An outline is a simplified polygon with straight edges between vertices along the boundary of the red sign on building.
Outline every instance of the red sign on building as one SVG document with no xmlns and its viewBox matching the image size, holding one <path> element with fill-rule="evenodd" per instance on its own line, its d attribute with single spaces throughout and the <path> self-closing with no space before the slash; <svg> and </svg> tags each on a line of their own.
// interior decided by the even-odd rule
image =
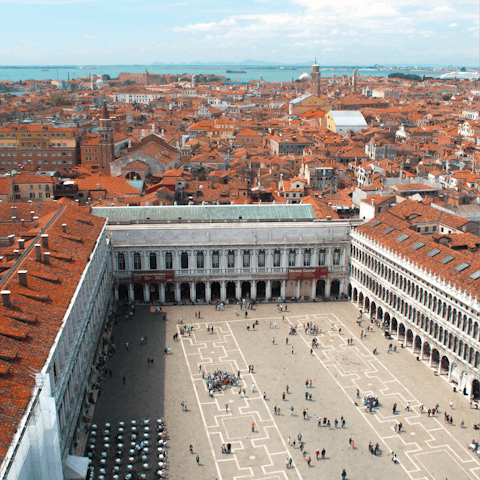
<svg viewBox="0 0 480 480">
<path fill-rule="evenodd" d="M 132 274 L 132 278 L 133 282 L 142 283 L 148 283 L 165 282 L 174 281 L 174 271 L 160 271 L 158 272 L 136 272 Z"/>
<path fill-rule="evenodd" d="M 300 280 L 315 279 L 328 278 L 328 267 L 305 267 L 303 268 L 292 268 L 288 270 L 288 280 Z"/>
</svg>

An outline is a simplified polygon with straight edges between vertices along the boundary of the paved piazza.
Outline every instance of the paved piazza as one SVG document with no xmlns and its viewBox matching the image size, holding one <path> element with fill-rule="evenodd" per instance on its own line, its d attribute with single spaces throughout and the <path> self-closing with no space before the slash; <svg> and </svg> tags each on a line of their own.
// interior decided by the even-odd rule
<svg viewBox="0 0 480 480">
<path fill-rule="evenodd" d="M 125 393 L 121 401 L 139 416 L 161 415 L 163 408 L 169 429 L 169 479 L 286 479 L 341 478 L 342 468 L 347 470 L 347 479 L 416 479 L 462 480 L 480 478 L 479 461 L 467 447 L 473 438 L 478 441 L 480 434 L 471 427 L 480 420 L 479 410 L 470 409 L 467 397 L 454 392 L 443 376 L 434 376 L 432 370 L 394 340 L 386 340 L 376 327 L 361 341 L 359 332 L 371 323 L 364 319 L 361 329 L 356 323 L 359 309 L 349 302 L 327 302 L 322 303 L 288 303 L 288 312 L 278 312 L 275 304 L 262 304 L 249 311 L 247 320 L 238 306 L 228 306 L 222 311 L 216 311 L 213 306 L 188 306 L 167 307 L 166 346 L 171 347 L 173 353 L 164 357 L 163 348 L 164 322 L 159 322 L 147 307 L 139 307 L 133 321 L 121 320 L 114 330 L 117 353 L 110 361 L 119 367 L 116 384 Z M 206 372 L 221 370 L 241 373 L 241 384 L 247 394 L 239 396 L 238 387 L 230 387 L 210 398 L 199 367 Z M 120 398 L 113 389 L 102 389 L 94 421 L 118 420 L 119 414 L 105 408 L 110 398 Z M 304 333 L 303 324 L 314 321 L 323 331 L 318 337 L 320 345 L 310 353 L 312 336 Z M 136 371 L 141 389 L 121 387 L 119 378 L 123 369 L 128 369 L 130 379 Z M 179 329 L 177 317 L 194 326 L 193 334 L 175 342 L 172 337 Z M 372 412 L 364 411 L 363 395 L 371 393 L 379 397 L 380 407 Z M 288 445 L 288 436 L 293 441 L 299 433 L 312 460 L 309 467 L 298 446 Z M 419 405 L 432 409 L 439 402 L 439 414 L 432 418 L 420 412 Z M 380 452 L 377 457 L 369 453 L 368 442 L 379 443 Z M 316 425 L 318 416 L 329 418 L 330 428 Z M 221 444 L 232 443 L 232 454 L 221 454 Z M 315 460 L 315 450 L 326 450 L 325 459 Z M 334 419 L 346 419 L 345 428 L 335 428 Z M 289 325 L 299 326 L 297 336 L 288 335 Z M 200 458 L 200 466 L 189 452 L 190 443 Z M 146 368 L 146 358 L 155 357 L 155 368 Z M 165 392 L 164 407 L 157 396 L 163 384 Z M 453 426 L 444 422 L 444 411 L 453 417 Z M 127 337 L 135 345 L 128 353 L 124 342 Z M 139 338 L 148 335 L 148 346 L 140 347 Z M 287 469 L 285 463 L 287 457 L 293 458 L 293 468 Z M 386 353 L 390 343 L 397 347 L 395 353 Z M 392 462 L 391 451 L 398 455 L 398 465 Z M 188 411 L 182 412 L 181 401 L 187 401 Z M 395 425 L 402 422 L 401 433 L 395 433 Z M 305 388 L 306 379 L 313 380 L 312 388 Z M 305 392 L 312 393 L 312 400 L 305 400 Z M 308 420 L 303 419 L 303 409 L 308 409 Z M 280 407 L 280 415 L 274 415 L 274 406 Z M 247 365 L 254 365 L 254 374 L 249 373 Z M 354 449 L 349 448 L 349 438 L 355 441 Z M 207 326 L 214 327 L 214 334 L 207 333 Z M 195 319 L 195 311 L 201 311 L 201 319 Z M 397 415 L 392 412 L 393 403 L 397 403 Z M 288 383 L 289 393 L 281 400 Z M 410 402 L 410 411 L 405 410 L 406 402 Z M 160 343 L 154 343 L 158 331 Z M 251 328 L 256 319 L 260 325 Z M 460 427 L 462 417 L 467 425 Z M 355 398 L 359 388 L 361 399 Z M 353 346 L 346 342 L 353 337 Z M 165 374 L 161 371 L 165 360 Z"/>
</svg>

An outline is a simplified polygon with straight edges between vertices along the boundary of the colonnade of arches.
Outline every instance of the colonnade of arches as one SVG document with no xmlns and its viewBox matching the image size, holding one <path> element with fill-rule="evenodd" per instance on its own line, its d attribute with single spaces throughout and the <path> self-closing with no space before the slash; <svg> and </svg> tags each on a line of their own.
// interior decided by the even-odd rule
<svg viewBox="0 0 480 480">
<path fill-rule="evenodd" d="M 480 400 L 480 384 L 477 378 L 470 379 L 464 367 L 468 366 L 480 369 L 480 352 L 462 339 L 462 337 L 449 330 L 408 305 L 404 307 L 403 300 L 395 302 L 393 294 L 387 299 L 370 297 L 355 285 L 355 280 L 350 287 L 352 301 L 357 303 L 360 308 L 371 317 L 382 322 L 384 326 L 405 348 L 409 349 L 423 361 L 427 361 L 437 374 L 447 376 L 449 381 L 457 383 L 458 387 L 463 393 L 471 395 L 475 400 Z M 396 309 L 400 318 L 394 316 Z M 412 323 L 406 323 L 400 316 Z M 367 289 L 369 284 L 368 279 L 366 283 Z"/>
<path fill-rule="evenodd" d="M 129 301 L 144 302 L 162 302 L 197 301 L 209 301 L 246 298 L 257 299 L 264 299 L 283 298 L 287 296 L 301 296 L 295 294 L 301 292 L 300 288 L 303 281 L 297 281 L 297 288 L 293 290 L 286 285 L 287 280 L 260 280 L 256 281 L 242 280 L 233 280 L 229 281 L 210 281 L 188 282 L 176 281 L 161 283 L 118 283 L 115 293 L 116 299 Z M 309 280 L 308 293 L 312 291 L 314 296 L 323 297 L 328 295 L 337 296 L 341 295 L 341 282 L 335 278 L 329 282 L 323 279 Z"/>
<path fill-rule="evenodd" d="M 397 309 L 405 316 L 413 315 L 414 308 L 404 300 L 408 296 L 411 303 L 423 305 L 427 309 L 431 311 L 432 316 L 439 317 L 475 340 L 479 340 L 480 332 L 479 321 L 475 320 L 455 306 L 438 297 L 435 291 L 418 284 L 400 272 L 394 270 L 394 269 L 359 247 L 352 245 L 352 257 L 360 262 L 368 269 L 372 271 L 371 275 L 353 265 L 351 269 L 351 276 L 381 299 L 387 303 L 392 304 L 393 308 Z M 382 283 L 375 279 L 379 277 L 398 289 L 402 291 L 402 295 L 397 295 L 390 290 L 384 287 Z"/>
</svg>

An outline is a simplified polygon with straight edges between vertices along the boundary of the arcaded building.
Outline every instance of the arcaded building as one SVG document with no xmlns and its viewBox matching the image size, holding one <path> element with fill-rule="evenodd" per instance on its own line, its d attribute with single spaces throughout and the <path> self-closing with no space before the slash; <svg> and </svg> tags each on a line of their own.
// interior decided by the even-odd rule
<svg viewBox="0 0 480 480">
<path fill-rule="evenodd" d="M 347 293 L 349 270 L 349 237 L 352 226 L 359 223 L 345 220 L 316 220 L 312 205 L 255 205 L 164 207 L 91 208 L 93 214 L 108 218 L 108 230 L 113 249 L 115 294 L 117 299 L 153 302 L 178 302 L 205 301 L 247 298 L 254 299 L 266 299 L 290 297 L 312 299 L 318 297 L 340 296 Z"/>
<path fill-rule="evenodd" d="M 462 393 L 480 400 L 480 351 L 479 336 L 480 314 L 480 258 L 479 253 L 480 237 L 461 230 L 451 234 L 459 220 L 463 220 L 465 231 L 468 221 L 447 213 L 431 211 L 432 207 L 420 204 L 421 211 L 416 211 L 409 201 L 394 207 L 351 232 L 351 299 L 373 317 L 385 322 L 394 336 L 420 360 L 427 362 L 437 374 L 444 375 Z M 434 232 L 429 235 L 419 233 L 420 229 Z"/>
</svg>

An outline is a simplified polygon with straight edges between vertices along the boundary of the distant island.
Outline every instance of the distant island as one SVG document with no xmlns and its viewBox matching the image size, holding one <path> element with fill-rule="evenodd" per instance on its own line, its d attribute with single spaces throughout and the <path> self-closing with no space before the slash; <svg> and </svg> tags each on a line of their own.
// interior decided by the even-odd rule
<svg viewBox="0 0 480 480">
<path fill-rule="evenodd" d="M 230 70 L 226 70 L 226 73 L 244 74 L 248 72 L 245 71 L 242 71 Z"/>
</svg>

